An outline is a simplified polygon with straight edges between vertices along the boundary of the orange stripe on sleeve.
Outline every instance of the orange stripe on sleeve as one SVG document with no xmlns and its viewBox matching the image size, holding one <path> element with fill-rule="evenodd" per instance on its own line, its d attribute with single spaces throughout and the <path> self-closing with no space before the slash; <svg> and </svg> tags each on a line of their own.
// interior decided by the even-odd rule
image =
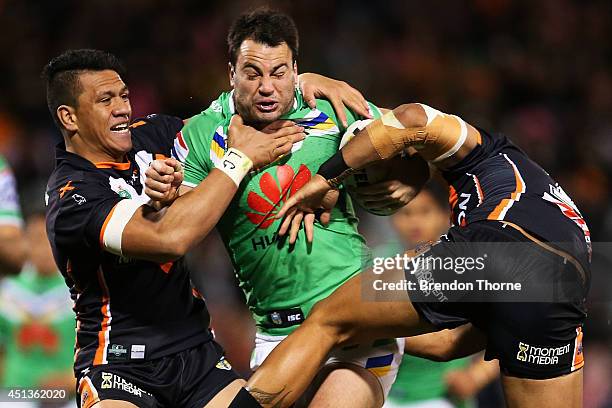
<svg viewBox="0 0 612 408">
<path fill-rule="evenodd" d="M 520 195 L 525 191 L 525 187 L 523 183 L 522 178 L 519 173 L 518 170 L 512 161 L 506 157 L 513 169 L 515 177 L 515 190 L 511 193 L 510 198 L 502 199 L 492 212 L 488 215 L 487 220 L 503 220 L 506 211 L 511 207 L 514 202 L 520 200 Z"/>
<path fill-rule="evenodd" d="M 504 208 L 509 204 L 511 200 L 509 199 L 502 199 L 492 212 L 488 215 L 487 219 L 492 220 L 498 220 L 500 217 L 500 215 Z"/>
<path fill-rule="evenodd" d="M 475 175 L 473 175 L 473 179 L 475 183 L 477 190 L 478 197 L 479 201 L 479 204 L 478 205 L 482 204 L 482 203 L 484 199 L 484 194 L 479 181 L 478 177 Z"/>
</svg>

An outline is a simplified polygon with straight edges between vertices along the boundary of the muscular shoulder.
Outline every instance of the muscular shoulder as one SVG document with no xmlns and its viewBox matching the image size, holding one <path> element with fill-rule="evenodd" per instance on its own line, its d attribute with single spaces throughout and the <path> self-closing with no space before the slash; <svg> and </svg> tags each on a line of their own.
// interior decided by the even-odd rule
<svg viewBox="0 0 612 408">
<path fill-rule="evenodd" d="M 184 152 L 182 161 L 185 167 L 185 185 L 194 186 L 201 182 L 223 156 L 226 149 L 226 137 L 225 130 L 230 118 L 210 108 L 205 111 L 197 115 L 190 119 L 181 132 L 180 138 L 183 144 Z"/>
<path fill-rule="evenodd" d="M 220 122 L 224 122 L 224 116 L 208 109 L 189 119 L 189 120 L 182 130 L 184 136 L 192 138 L 198 137 L 203 138 L 207 136 L 210 138 Z"/>
</svg>

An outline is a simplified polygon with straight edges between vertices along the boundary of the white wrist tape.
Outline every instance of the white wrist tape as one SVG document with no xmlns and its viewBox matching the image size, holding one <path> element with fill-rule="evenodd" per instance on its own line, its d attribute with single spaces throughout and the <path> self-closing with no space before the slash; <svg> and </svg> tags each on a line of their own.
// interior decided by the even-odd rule
<svg viewBox="0 0 612 408">
<path fill-rule="evenodd" d="M 242 180 L 253 167 L 253 163 L 245 154 L 234 148 L 230 148 L 226 152 L 221 161 L 221 166 L 217 168 L 222 171 L 232 179 L 237 186 L 239 186 Z"/>
<path fill-rule="evenodd" d="M 121 247 L 122 239 L 122 234 L 125 227 L 139 207 L 140 207 L 144 204 L 142 201 L 133 199 L 123 199 L 116 204 L 109 214 L 106 221 L 103 226 L 100 235 L 100 240 L 103 248 L 112 253 L 118 255 L 123 255 Z"/>
</svg>

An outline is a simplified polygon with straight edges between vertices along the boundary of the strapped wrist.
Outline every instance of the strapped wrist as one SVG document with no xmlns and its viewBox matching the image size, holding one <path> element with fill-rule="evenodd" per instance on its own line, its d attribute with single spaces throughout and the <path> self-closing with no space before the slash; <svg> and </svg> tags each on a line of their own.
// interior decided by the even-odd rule
<svg viewBox="0 0 612 408">
<path fill-rule="evenodd" d="M 348 166 L 345 162 L 341 151 L 338 151 L 337 153 L 321 165 L 317 173 L 326 179 L 326 180 L 332 188 L 338 188 L 344 179 L 354 173 L 356 170 Z"/>
<path fill-rule="evenodd" d="M 239 186 L 242 180 L 249 172 L 253 166 L 253 162 L 242 152 L 235 148 L 230 148 L 225 153 L 225 154 L 221 160 L 221 166 L 217 168 L 222 171 L 232 179 L 237 186 Z"/>
</svg>

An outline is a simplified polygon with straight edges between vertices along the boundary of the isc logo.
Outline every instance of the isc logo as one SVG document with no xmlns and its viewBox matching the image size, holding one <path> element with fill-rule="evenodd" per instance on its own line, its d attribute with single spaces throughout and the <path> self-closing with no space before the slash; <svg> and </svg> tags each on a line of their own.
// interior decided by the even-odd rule
<svg viewBox="0 0 612 408">
<path fill-rule="evenodd" d="M 290 322 L 300 321 L 301 317 L 301 315 L 299 314 L 294 314 L 292 315 L 288 315 L 287 317 L 287 321 Z"/>
</svg>

